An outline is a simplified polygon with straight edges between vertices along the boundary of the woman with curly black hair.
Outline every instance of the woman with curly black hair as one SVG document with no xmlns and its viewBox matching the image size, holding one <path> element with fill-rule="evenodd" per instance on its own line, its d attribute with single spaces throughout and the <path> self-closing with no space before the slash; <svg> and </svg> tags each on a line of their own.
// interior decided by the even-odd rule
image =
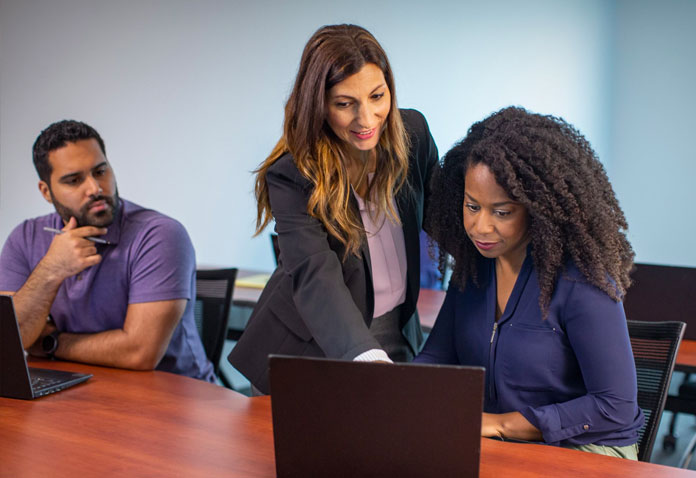
<svg viewBox="0 0 696 478">
<path fill-rule="evenodd" d="M 434 177 L 427 219 L 430 234 L 440 247 L 440 268 L 444 268 L 448 252 L 455 264 L 449 291 L 431 334 L 416 362 L 479 365 L 487 369 L 482 435 L 535 441 L 636 459 L 638 431 L 645 420 L 637 403 L 636 373 L 621 299 L 629 285 L 633 251 L 625 236 L 627 223 L 602 166 L 587 141 L 572 126 L 558 118 L 529 113 L 525 109 L 509 107 L 472 126 L 466 138 L 447 153 Z"/>
</svg>

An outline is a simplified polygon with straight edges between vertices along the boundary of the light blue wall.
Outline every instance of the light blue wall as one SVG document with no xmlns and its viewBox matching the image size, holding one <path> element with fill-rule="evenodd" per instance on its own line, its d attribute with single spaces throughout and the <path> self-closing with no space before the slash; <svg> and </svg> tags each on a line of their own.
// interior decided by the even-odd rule
<svg viewBox="0 0 696 478">
<path fill-rule="evenodd" d="M 612 133 L 612 159 L 610 176 L 629 223 L 629 236 L 639 261 L 644 262 L 696 266 L 696 214 L 693 209 L 696 204 L 696 148 L 694 144 L 696 131 L 696 2 L 687 0 L 666 0 L 658 2 L 646 0 L 624 0 L 617 2 L 614 59 Z"/>
<path fill-rule="evenodd" d="M 251 238 L 255 218 L 251 170 L 269 153 L 281 130 L 283 104 L 290 89 L 304 43 L 317 27 L 327 23 L 350 22 L 361 24 L 372 31 L 388 52 L 395 73 L 400 106 L 418 108 L 426 114 L 441 154 L 465 134 L 471 123 L 508 104 L 519 104 L 536 111 L 563 116 L 586 134 L 619 185 L 622 166 L 613 167 L 613 155 L 626 154 L 611 138 L 613 129 L 626 136 L 613 120 L 624 103 L 612 101 L 612 74 L 632 77 L 630 65 L 623 69 L 615 65 L 613 50 L 622 40 L 614 35 L 616 25 L 638 34 L 629 16 L 631 2 L 615 4 L 604 0 L 458 1 L 422 0 L 330 2 L 310 0 L 287 1 L 157 0 L 142 1 L 70 0 L 0 0 L 0 243 L 20 220 L 51 210 L 36 191 L 37 180 L 30 159 L 30 147 L 39 131 L 52 121 L 70 116 L 90 123 L 102 132 L 123 196 L 176 217 L 186 225 L 192 237 L 200 263 L 269 269 L 273 266 L 268 237 Z M 620 194 L 626 211 L 633 211 L 629 187 L 626 182 Z"/>
</svg>

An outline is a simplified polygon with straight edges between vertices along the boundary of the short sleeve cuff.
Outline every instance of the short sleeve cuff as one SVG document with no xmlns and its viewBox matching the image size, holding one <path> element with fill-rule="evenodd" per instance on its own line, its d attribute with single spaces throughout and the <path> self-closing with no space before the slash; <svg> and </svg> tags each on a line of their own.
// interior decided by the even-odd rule
<svg viewBox="0 0 696 478">
<path fill-rule="evenodd" d="M 181 288 L 179 289 L 164 291 L 148 291 L 133 293 L 130 294 L 128 298 L 128 303 L 140 303 L 181 299 L 192 300 L 191 288 Z"/>
<path fill-rule="evenodd" d="M 393 363 L 384 350 L 380 349 L 371 349 L 356 356 L 352 361 L 363 362 L 384 361 L 386 362 Z"/>
</svg>

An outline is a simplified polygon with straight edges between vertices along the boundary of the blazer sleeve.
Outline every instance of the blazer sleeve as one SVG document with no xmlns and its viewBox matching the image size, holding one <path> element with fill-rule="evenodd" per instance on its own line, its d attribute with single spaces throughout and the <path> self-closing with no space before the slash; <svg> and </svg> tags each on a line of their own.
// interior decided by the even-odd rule
<svg viewBox="0 0 696 478">
<path fill-rule="evenodd" d="M 382 348 L 370 332 L 344 280 L 345 273 L 341 259 L 330 246 L 328 234 L 320 221 L 307 213 L 307 204 L 312 185 L 297 169 L 290 155 L 282 157 L 268 172 L 267 181 L 272 212 L 275 220 L 281 254 L 281 265 L 283 273 L 290 277 L 292 302 L 311 335 L 327 357 L 351 359 L 368 350 Z"/>
<path fill-rule="evenodd" d="M 579 365 L 586 388 L 587 394 L 565 402 L 536 407 L 527 407 L 520 411 L 525 418 L 542 432 L 545 442 L 554 444 L 569 438 L 585 434 L 592 436 L 633 424 L 641 416 L 637 404 L 637 384 L 635 366 L 622 304 L 614 302 L 606 293 L 586 283 L 575 282 L 568 295 L 563 314 L 567 335 Z"/>
</svg>

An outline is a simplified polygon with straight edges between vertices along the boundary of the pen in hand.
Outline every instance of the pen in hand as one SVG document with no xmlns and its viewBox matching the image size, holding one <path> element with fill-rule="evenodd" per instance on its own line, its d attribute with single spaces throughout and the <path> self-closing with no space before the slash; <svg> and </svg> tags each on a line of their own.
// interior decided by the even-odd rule
<svg viewBox="0 0 696 478">
<path fill-rule="evenodd" d="M 84 238 L 86 239 L 93 242 L 101 244 L 109 245 L 112 244 L 108 241 L 97 237 L 89 236 L 88 236 Z M 61 230 L 49 227 L 44 227 L 43 230 L 49 232 L 51 232 L 57 234 L 62 234 L 65 232 Z"/>
</svg>

